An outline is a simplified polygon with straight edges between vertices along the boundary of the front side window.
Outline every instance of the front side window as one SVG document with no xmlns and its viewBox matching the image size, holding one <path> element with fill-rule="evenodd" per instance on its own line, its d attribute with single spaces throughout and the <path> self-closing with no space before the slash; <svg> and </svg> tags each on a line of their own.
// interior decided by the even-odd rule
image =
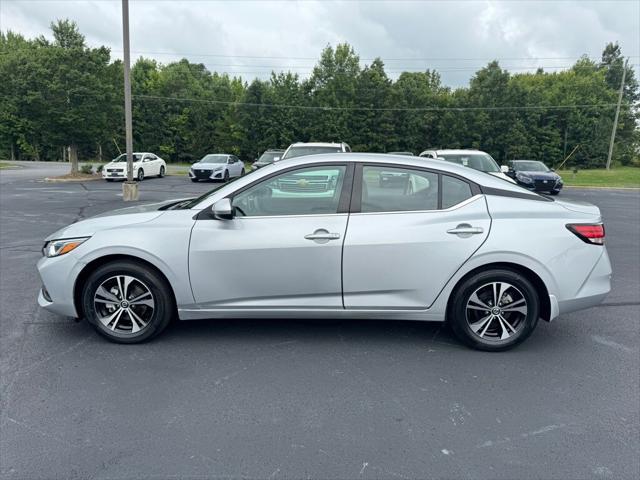
<svg viewBox="0 0 640 480">
<path fill-rule="evenodd" d="M 330 165 L 304 168 L 288 171 L 270 178 L 250 187 L 233 197 L 232 205 L 239 217 L 328 214 L 333 214 L 337 213 L 346 167 Z"/>
<path fill-rule="evenodd" d="M 361 212 L 370 212 L 417 211 L 424 210 L 434 210 L 438 208 L 438 174 L 405 168 L 377 166 L 363 166 L 363 172 L 361 202 Z"/>
</svg>

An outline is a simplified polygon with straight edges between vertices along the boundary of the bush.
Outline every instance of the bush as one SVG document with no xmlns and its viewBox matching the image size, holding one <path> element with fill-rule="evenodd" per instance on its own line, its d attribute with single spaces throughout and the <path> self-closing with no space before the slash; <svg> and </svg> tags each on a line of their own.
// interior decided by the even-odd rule
<svg viewBox="0 0 640 480">
<path fill-rule="evenodd" d="M 92 165 L 88 164 L 84 164 L 86 165 L 82 165 L 80 169 L 80 172 L 84 174 L 93 174 L 93 169 Z"/>
<path fill-rule="evenodd" d="M 102 164 L 100 165 L 96 168 L 96 173 L 99 174 L 101 173 L 104 167 L 104 165 Z"/>
</svg>

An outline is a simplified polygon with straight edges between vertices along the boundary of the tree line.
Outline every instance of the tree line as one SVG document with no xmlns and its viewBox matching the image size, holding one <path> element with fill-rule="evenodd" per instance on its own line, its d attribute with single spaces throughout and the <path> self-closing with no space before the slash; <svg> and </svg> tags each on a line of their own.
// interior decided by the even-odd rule
<svg viewBox="0 0 640 480">
<path fill-rule="evenodd" d="M 510 73 L 493 60 L 474 74 L 468 87 L 453 89 L 443 84 L 437 69 L 401 73 L 395 81 L 388 76 L 380 58 L 363 67 L 354 49 L 347 44 L 326 47 L 306 80 L 291 72 L 272 72 L 269 80 L 251 80 L 210 71 L 204 65 L 183 60 L 166 64 L 140 57 L 132 67 L 134 150 L 155 152 L 169 161 L 193 161 L 207 153 L 226 152 L 251 161 L 268 148 L 285 148 L 295 141 L 346 141 L 354 151 L 375 152 L 406 151 L 418 153 L 427 148 L 477 148 L 487 151 L 500 162 L 516 158 L 539 159 L 556 166 L 572 153 L 569 165 L 584 168 L 604 166 L 625 62 L 619 44 L 606 44 L 599 63 L 582 56 L 572 67 L 560 72 Z M 123 64 L 111 59 L 108 47 L 89 48 L 74 22 L 62 19 L 52 24 L 53 41 L 41 36 L 31 40 L 11 31 L 0 33 L 0 158 L 58 160 L 68 151 L 73 161 L 114 158 L 124 147 Z M 640 92 L 633 68 L 627 67 L 623 99 L 614 152 L 615 163 L 639 165 L 640 134 L 638 129 Z"/>
</svg>

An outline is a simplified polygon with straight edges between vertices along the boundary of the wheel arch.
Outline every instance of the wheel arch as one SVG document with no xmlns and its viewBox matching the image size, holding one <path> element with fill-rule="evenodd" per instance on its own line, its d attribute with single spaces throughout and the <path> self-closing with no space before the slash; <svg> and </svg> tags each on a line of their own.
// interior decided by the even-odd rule
<svg viewBox="0 0 640 480">
<path fill-rule="evenodd" d="M 456 283 L 449 295 L 447 302 L 446 313 L 446 317 L 448 317 L 452 304 L 453 299 L 460 285 L 471 276 L 484 271 L 495 269 L 501 269 L 510 270 L 522 275 L 533 284 L 540 298 L 540 317 L 549 322 L 551 315 L 551 304 L 549 296 L 549 291 L 545 283 L 539 275 L 533 270 L 523 265 L 510 262 L 493 262 L 478 266 L 465 273 Z"/>
<path fill-rule="evenodd" d="M 165 280 L 171 292 L 174 305 L 177 305 L 175 292 L 171 283 L 162 270 L 149 261 L 133 255 L 125 254 L 111 254 L 99 257 L 91 261 L 84 266 L 76 278 L 73 289 L 73 294 L 74 306 L 79 318 L 84 318 L 84 313 L 82 303 L 82 290 L 85 283 L 90 274 L 102 265 L 116 261 L 128 261 L 140 264 L 151 269 Z"/>
</svg>

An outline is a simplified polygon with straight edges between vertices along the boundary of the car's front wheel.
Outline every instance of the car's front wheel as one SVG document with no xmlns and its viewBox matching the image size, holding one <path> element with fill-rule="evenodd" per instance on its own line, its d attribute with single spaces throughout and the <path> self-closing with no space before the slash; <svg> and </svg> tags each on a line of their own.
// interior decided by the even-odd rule
<svg viewBox="0 0 640 480">
<path fill-rule="evenodd" d="M 525 340 L 533 331 L 537 324 L 540 310 L 538 293 L 530 281 L 522 275 L 512 270 L 500 269 L 492 269 L 471 276 L 458 286 L 451 300 L 448 318 L 453 331 L 460 340 L 476 349 L 488 351 L 500 351 L 509 349 Z"/>
<path fill-rule="evenodd" d="M 549 192 L 551 195 L 557 195 L 561 192 L 558 190 L 553 190 Z"/>
<path fill-rule="evenodd" d="M 139 169 L 137 173 L 137 180 L 140 182 L 142 182 L 144 178 L 144 171 L 143 169 Z"/>
<path fill-rule="evenodd" d="M 159 178 L 163 178 L 165 175 L 165 168 L 166 167 L 162 166 L 160 168 L 159 174 Z"/>
<path fill-rule="evenodd" d="M 223 182 L 225 182 L 225 183 L 229 181 L 229 171 L 227 170 L 225 170 L 223 178 Z"/>
<path fill-rule="evenodd" d="M 89 275 L 82 292 L 82 307 L 86 318 L 101 335 L 114 342 L 121 343 L 138 343 L 149 339 L 164 330 L 176 313 L 171 289 L 166 280 L 154 270 L 140 263 L 129 261 L 114 261 L 99 267 Z"/>
</svg>

